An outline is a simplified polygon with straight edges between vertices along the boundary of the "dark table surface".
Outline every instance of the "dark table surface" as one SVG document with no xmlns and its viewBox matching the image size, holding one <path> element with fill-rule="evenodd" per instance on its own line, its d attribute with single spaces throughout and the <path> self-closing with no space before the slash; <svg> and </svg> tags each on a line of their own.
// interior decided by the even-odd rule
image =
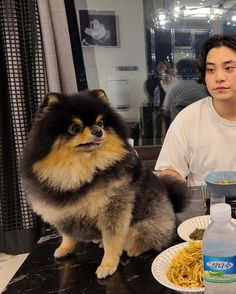
<svg viewBox="0 0 236 294">
<path fill-rule="evenodd" d="M 103 250 L 94 244 L 88 243 L 79 243 L 75 253 L 67 258 L 58 260 L 53 257 L 54 252 L 61 242 L 60 236 L 54 230 L 48 230 L 38 243 L 14 276 L 2 293 L 7 294 L 28 293 L 32 294 L 71 293 L 92 293 L 97 294 L 101 293 L 112 294 L 140 293 L 155 294 L 159 293 L 168 294 L 176 292 L 165 287 L 158 283 L 152 275 L 151 270 L 151 264 L 158 253 L 154 251 L 148 252 L 139 257 L 133 258 L 128 257 L 125 253 L 123 254 L 117 271 L 109 278 L 98 280 L 95 274 L 96 269 L 100 263 L 103 255 Z M 190 201 L 189 205 L 184 212 L 176 215 L 180 222 L 192 217 L 206 214 L 206 209 L 203 208 L 201 195 L 199 187 L 193 187 L 188 190 Z M 183 242 L 179 238 L 178 242 Z"/>
</svg>

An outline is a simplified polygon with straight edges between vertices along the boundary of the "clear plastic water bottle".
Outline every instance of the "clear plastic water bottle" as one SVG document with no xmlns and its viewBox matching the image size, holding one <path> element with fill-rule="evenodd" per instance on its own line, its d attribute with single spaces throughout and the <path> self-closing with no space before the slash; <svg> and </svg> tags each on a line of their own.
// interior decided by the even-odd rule
<svg viewBox="0 0 236 294">
<path fill-rule="evenodd" d="M 212 222 L 207 228 L 203 237 L 203 252 L 204 274 L 205 294 L 236 294 L 236 226 L 231 221 L 231 205 L 224 203 L 218 203 L 210 206 L 210 214 Z"/>
</svg>

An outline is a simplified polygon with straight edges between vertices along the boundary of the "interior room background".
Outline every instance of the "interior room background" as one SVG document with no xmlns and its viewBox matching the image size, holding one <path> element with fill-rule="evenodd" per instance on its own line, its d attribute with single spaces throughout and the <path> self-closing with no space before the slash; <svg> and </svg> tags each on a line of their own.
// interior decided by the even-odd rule
<svg viewBox="0 0 236 294">
<path fill-rule="evenodd" d="M 20 158 L 34 114 L 45 93 L 50 91 L 72 93 L 88 88 L 92 89 L 99 88 L 105 90 L 112 104 L 126 121 L 138 152 L 146 149 L 146 154 L 152 154 L 152 160 L 156 159 L 166 132 L 165 122 L 161 121 L 162 127 L 160 136 L 156 137 L 158 107 L 149 101 L 144 85 L 147 78 L 156 75 L 156 65 L 162 60 L 168 61 L 173 68 L 181 58 L 194 58 L 201 45 L 210 35 L 220 33 L 235 34 L 236 18 L 236 3 L 232 0 L 203 0 L 197 3 L 192 0 L 118 0 L 0 0 L 0 52 L 1 56 L 0 87 L 0 242 L 0 251 L 12 254 L 30 251 L 42 232 L 42 221 L 32 213 L 26 202 L 20 179 Z"/>
</svg>

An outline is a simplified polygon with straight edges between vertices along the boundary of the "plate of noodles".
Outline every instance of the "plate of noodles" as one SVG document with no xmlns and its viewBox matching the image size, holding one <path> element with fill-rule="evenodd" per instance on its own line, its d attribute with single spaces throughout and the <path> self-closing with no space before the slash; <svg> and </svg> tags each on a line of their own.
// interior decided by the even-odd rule
<svg viewBox="0 0 236 294">
<path fill-rule="evenodd" d="M 202 247 L 202 241 L 191 241 L 178 244 L 167 249 L 159 254 L 154 260 L 152 264 L 151 270 L 154 277 L 157 281 L 166 287 L 182 293 L 204 293 L 203 274 Z"/>
<path fill-rule="evenodd" d="M 205 230 L 208 226 L 210 224 L 211 220 L 209 215 L 202 215 L 204 216 L 199 216 L 191 218 L 183 222 L 178 226 L 177 231 L 178 235 L 184 240 L 186 241 L 195 240 L 202 240 L 203 235 Z M 233 219 L 232 217 L 231 221 L 235 224 L 236 224 L 236 219 Z"/>
</svg>

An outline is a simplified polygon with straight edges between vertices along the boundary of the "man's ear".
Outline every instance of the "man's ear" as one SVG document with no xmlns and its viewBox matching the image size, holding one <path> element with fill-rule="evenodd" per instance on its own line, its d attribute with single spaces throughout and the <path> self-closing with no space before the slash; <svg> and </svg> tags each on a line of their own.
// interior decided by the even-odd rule
<svg viewBox="0 0 236 294">
<path fill-rule="evenodd" d="M 93 97 L 94 96 L 96 98 L 100 99 L 105 102 L 109 104 L 109 100 L 107 96 L 105 91 L 101 89 L 94 89 L 96 90 L 92 90 L 90 91 Z"/>
<path fill-rule="evenodd" d="M 41 105 L 41 109 L 42 108 L 55 104 L 58 104 L 60 101 L 60 94 L 58 93 L 48 93 L 45 97 Z"/>
</svg>

